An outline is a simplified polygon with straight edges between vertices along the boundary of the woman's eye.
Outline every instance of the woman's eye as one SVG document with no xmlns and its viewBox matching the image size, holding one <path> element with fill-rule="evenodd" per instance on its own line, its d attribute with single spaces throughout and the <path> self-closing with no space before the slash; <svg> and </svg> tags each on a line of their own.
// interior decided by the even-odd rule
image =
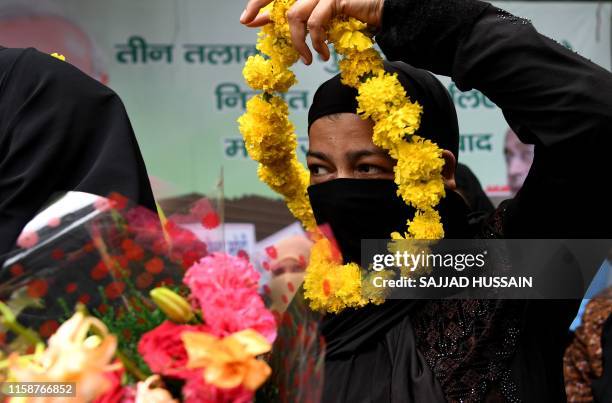
<svg viewBox="0 0 612 403">
<path fill-rule="evenodd" d="M 323 175 L 329 174 L 329 170 L 326 168 L 320 165 L 318 165 L 312 164 L 308 166 L 310 172 L 312 176 Z"/>
<path fill-rule="evenodd" d="M 377 166 L 368 164 L 359 164 L 357 168 L 358 172 L 366 174 L 378 174 L 383 172 L 383 169 Z"/>
</svg>

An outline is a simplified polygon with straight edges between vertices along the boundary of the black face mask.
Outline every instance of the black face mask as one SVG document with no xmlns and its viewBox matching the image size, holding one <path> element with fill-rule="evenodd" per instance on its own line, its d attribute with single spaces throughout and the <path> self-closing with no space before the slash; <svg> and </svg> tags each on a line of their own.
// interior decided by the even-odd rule
<svg viewBox="0 0 612 403">
<path fill-rule="evenodd" d="M 342 253 L 344 262 L 361 262 L 361 239 L 389 239 L 392 232 L 405 233 L 407 220 L 413 218 L 415 209 L 407 205 L 397 194 L 397 186 L 392 180 L 374 179 L 370 180 L 341 178 L 310 186 L 308 190 L 310 201 L 318 225 L 328 224 Z M 446 237 L 470 237 L 467 219 L 469 211 L 463 199 L 455 192 L 447 189 L 446 196 L 441 201 L 439 206 Z"/>
<path fill-rule="evenodd" d="M 310 186 L 308 192 L 311 204 L 318 225 L 328 224 L 331 228 L 334 237 L 342 253 L 344 262 L 361 262 L 361 239 L 388 239 L 393 231 L 404 233 L 406 226 L 406 221 L 414 216 L 415 209 L 408 206 L 396 193 L 397 187 L 393 180 L 374 179 L 370 180 L 341 178 Z"/>
</svg>

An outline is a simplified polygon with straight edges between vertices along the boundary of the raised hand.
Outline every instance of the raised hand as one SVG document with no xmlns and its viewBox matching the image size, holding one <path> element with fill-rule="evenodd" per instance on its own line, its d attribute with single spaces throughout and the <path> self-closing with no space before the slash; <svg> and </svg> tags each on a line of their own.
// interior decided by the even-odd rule
<svg viewBox="0 0 612 403">
<path fill-rule="evenodd" d="M 339 15 L 344 15 L 355 18 L 373 27 L 377 27 L 381 25 L 382 9 L 384 0 L 298 0 L 290 9 L 287 15 L 290 28 L 293 45 L 300 54 L 303 62 L 308 65 L 312 63 L 312 53 L 306 43 L 306 34 L 310 35 L 313 48 L 319 53 L 324 60 L 328 60 L 330 55 L 326 40 L 326 30 L 333 18 Z M 270 22 L 269 14 L 259 11 L 273 0 L 249 0 L 240 18 L 240 22 L 250 27 L 259 27 Z"/>
</svg>

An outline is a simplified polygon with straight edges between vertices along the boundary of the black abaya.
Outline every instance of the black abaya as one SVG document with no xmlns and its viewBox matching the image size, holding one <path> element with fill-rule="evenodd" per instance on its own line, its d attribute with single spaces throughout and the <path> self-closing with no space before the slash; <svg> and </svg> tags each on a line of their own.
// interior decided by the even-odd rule
<svg viewBox="0 0 612 403">
<path fill-rule="evenodd" d="M 478 89 L 498 105 L 512 128 L 523 142 L 535 144 L 534 163 L 524 186 L 515 198 L 505 202 L 486 219 L 472 235 L 478 237 L 533 238 L 612 238 L 612 213 L 605 195 L 609 173 L 609 154 L 612 149 L 612 76 L 609 72 L 538 33 L 529 22 L 477 0 L 385 0 L 382 28 L 375 38 L 388 59 L 404 61 L 414 66 L 452 77 L 460 90 Z M 324 400 L 328 402 L 379 402 L 429 401 L 475 402 L 486 401 L 565 402 L 562 368 L 562 358 L 567 340 L 567 331 L 580 301 L 490 301 L 449 301 L 389 302 L 382 306 L 326 317 L 324 329 L 330 349 L 326 364 L 331 368 L 326 374 Z M 403 375 L 399 381 L 394 374 L 398 371 Z M 441 389 L 445 398 L 435 397 Z M 394 394 L 395 386 L 403 389 Z"/>
<path fill-rule="evenodd" d="M 146 207 L 154 210 L 155 204 L 144 164 L 128 116 L 120 99 L 112 90 L 96 81 L 68 63 L 32 49 L 10 49 L 0 47 L 0 256 L 11 249 L 24 225 L 32 218 L 54 193 L 74 190 L 106 196 L 112 192 L 117 192 Z"/>
</svg>

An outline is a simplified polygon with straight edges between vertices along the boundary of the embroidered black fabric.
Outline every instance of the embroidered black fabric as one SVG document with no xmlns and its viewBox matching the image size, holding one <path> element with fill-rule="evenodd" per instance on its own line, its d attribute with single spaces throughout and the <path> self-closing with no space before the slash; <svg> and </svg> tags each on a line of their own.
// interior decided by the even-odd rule
<svg viewBox="0 0 612 403">
<path fill-rule="evenodd" d="M 510 376 L 510 362 L 516 352 L 521 330 L 523 314 L 528 303 L 523 300 L 494 300 L 454 300 L 424 301 L 420 307 L 411 311 L 411 320 L 418 350 L 422 353 L 444 392 L 445 397 L 451 402 L 476 402 L 487 401 L 520 402 L 516 386 Z M 495 212 L 479 223 L 474 223 L 476 238 L 504 238 L 503 225 L 504 203 Z M 491 258 L 495 258 L 497 267 L 508 267 L 507 256 L 500 254 Z"/>
<path fill-rule="evenodd" d="M 382 18 L 382 29 L 376 36 L 376 40 L 385 51 L 385 56 L 390 60 L 401 60 L 416 66 L 428 65 L 427 69 L 440 74 L 450 75 L 450 68 L 453 64 L 458 45 L 468 34 L 474 22 L 485 9 L 491 5 L 487 3 L 471 0 L 385 0 Z M 417 44 L 428 43 L 431 46 L 417 46 Z M 404 47 L 399 47 L 400 42 Z"/>
</svg>

